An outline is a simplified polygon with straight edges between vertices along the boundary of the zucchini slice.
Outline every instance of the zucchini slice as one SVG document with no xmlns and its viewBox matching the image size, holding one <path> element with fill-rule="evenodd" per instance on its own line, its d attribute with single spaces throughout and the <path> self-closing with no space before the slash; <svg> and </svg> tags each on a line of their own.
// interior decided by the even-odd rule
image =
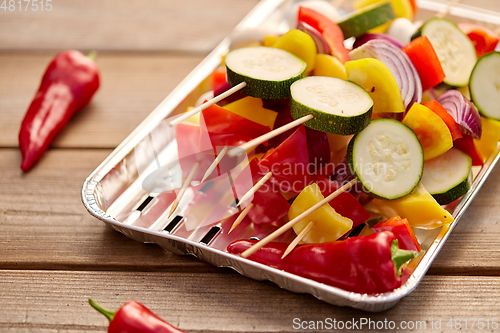
<svg viewBox="0 0 500 333">
<path fill-rule="evenodd" d="M 491 118 L 496 120 L 500 120 L 500 52 L 492 52 L 480 58 L 474 68 L 471 75 L 469 87 L 472 100 L 478 109 L 480 113 L 486 117 Z"/>
<path fill-rule="evenodd" d="M 364 188 L 376 197 L 390 200 L 399 198 L 411 193 L 419 183 L 422 177 L 424 160 L 422 147 L 415 133 L 408 127 L 399 121 L 391 119 L 375 119 L 365 129 L 353 137 L 349 143 L 346 157 L 350 172 L 362 183 Z"/>
<path fill-rule="evenodd" d="M 454 22 L 441 18 L 433 18 L 426 22 L 413 37 L 427 36 L 434 48 L 445 73 L 445 78 L 443 82 L 451 86 L 455 86 L 460 87 L 468 85 L 471 73 L 476 63 L 477 59 L 475 48 L 471 41 L 458 27 Z"/>
<path fill-rule="evenodd" d="M 281 49 L 261 46 L 236 49 L 227 54 L 225 60 L 228 84 L 234 86 L 242 82 L 246 82 L 247 86 L 240 91 L 249 96 L 266 99 L 281 99 L 290 97 L 290 87 L 292 83 L 306 75 L 306 70 L 307 64 L 302 60 L 291 53 Z"/>
<path fill-rule="evenodd" d="M 310 114 L 315 117 L 303 124 L 309 127 L 321 131 L 333 134 L 348 135 L 357 133 L 365 128 L 370 122 L 373 105 L 373 101 L 368 93 L 361 87 L 354 83 L 340 79 L 331 77 L 312 76 L 296 81 L 291 87 L 291 114 L 294 120 Z"/>
<path fill-rule="evenodd" d="M 455 148 L 453 148 L 443 154 L 424 163 L 424 170 L 421 182 L 429 193 L 434 197 L 439 204 L 444 205 L 450 203 L 464 195 L 470 188 L 472 184 L 472 174 L 471 170 L 472 162 L 471 158 L 465 153 Z"/>
<path fill-rule="evenodd" d="M 396 18 L 391 2 L 387 2 L 374 4 L 355 11 L 344 18 L 341 18 L 341 21 L 337 23 L 343 32 L 344 38 L 359 37 L 372 29 L 387 23 Z"/>
</svg>

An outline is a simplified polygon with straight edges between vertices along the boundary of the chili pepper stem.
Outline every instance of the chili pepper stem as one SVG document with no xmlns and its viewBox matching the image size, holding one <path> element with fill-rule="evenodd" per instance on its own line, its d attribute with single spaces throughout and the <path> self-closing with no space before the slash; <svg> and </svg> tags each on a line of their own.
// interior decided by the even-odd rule
<svg viewBox="0 0 500 333">
<path fill-rule="evenodd" d="M 113 320 L 116 313 L 117 312 L 113 312 L 106 309 L 101 306 L 93 300 L 89 298 L 89 304 L 95 309 L 102 314 L 107 317 L 107 318 L 110 322 Z"/>
<path fill-rule="evenodd" d="M 91 52 L 90 51 L 88 55 L 87 53 L 87 57 L 88 57 L 94 61 L 96 61 L 97 57 L 97 51 L 93 50 Z"/>
<path fill-rule="evenodd" d="M 394 240 L 392 243 L 391 248 L 391 258 L 394 263 L 396 270 L 397 274 L 399 275 L 403 275 L 402 272 L 402 265 L 408 261 L 414 258 L 424 254 L 426 252 L 423 250 L 419 251 L 421 252 L 400 249 L 398 246 L 398 240 Z"/>
</svg>

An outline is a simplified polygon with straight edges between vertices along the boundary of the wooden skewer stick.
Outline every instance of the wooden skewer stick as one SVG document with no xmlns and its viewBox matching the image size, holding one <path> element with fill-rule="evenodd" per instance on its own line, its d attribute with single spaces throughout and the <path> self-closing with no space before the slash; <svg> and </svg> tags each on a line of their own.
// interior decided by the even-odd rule
<svg viewBox="0 0 500 333">
<path fill-rule="evenodd" d="M 199 166 L 199 162 L 196 162 L 185 180 L 180 191 L 177 196 L 174 202 L 173 203 L 168 216 L 169 217 L 173 214 L 176 209 L 186 190 L 190 185 L 193 178 Z"/>
<path fill-rule="evenodd" d="M 435 16 L 439 18 L 442 18 L 449 14 L 452 8 L 453 7 L 457 4 L 461 2 L 463 0 L 450 0 L 447 5 L 445 9 L 442 11 L 436 14 Z"/>
<path fill-rule="evenodd" d="M 289 245 L 282 256 L 281 259 L 285 258 L 298 244 L 305 236 L 311 229 L 313 227 L 314 223 L 312 220 L 299 234 Z"/>
<path fill-rule="evenodd" d="M 307 217 L 321 207 L 351 187 L 355 184 L 357 180 L 353 179 L 319 202 L 313 206 L 272 233 L 242 253 L 241 255 L 244 259 L 251 255 L 270 242 L 291 228 L 296 224 Z"/>
<path fill-rule="evenodd" d="M 227 147 L 224 147 L 217 156 L 205 173 L 200 183 L 203 183 L 210 175 L 215 169 L 219 163 L 220 161 L 225 155 L 227 151 Z"/>
<path fill-rule="evenodd" d="M 234 222 L 231 227 L 228 233 L 228 234 L 232 232 L 243 220 L 249 212 L 250 210 L 254 205 L 253 203 L 250 203 L 240 214 Z"/>
<path fill-rule="evenodd" d="M 246 86 L 246 82 L 242 82 L 216 97 L 202 104 L 172 121 L 170 124 L 171 128 L 179 124 L 185 120 L 198 113 L 210 106 L 218 102 L 236 92 L 242 89 Z"/>
<path fill-rule="evenodd" d="M 291 122 L 285 125 L 275 129 L 263 135 L 245 143 L 238 147 L 231 149 L 228 153 L 229 156 L 233 157 L 239 154 L 243 150 L 248 151 L 262 143 L 297 126 L 314 118 L 314 115 L 307 115 Z"/>
<path fill-rule="evenodd" d="M 272 172 L 269 172 L 261 178 L 248 192 L 243 195 L 236 206 L 238 207 L 239 206 L 253 195 L 260 187 L 264 185 L 265 181 L 266 183 L 272 175 Z"/>
</svg>

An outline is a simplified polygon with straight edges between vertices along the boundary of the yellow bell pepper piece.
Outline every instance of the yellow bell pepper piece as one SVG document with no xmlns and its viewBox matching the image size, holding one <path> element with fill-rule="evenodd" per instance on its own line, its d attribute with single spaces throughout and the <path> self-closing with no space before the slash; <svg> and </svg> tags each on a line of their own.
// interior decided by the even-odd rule
<svg viewBox="0 0 500 333">
<path fill-rule="evenodd" d="M 482 129 L 482 134 L 480 140 L 474 139 L 474 144 L 484 161 L 494 152 L 497 145 L 500 139 L 500 121 L 495 120 L 483 117 L 481 117 Z"/>
<path fill-rule="evenodd" d="M 307 66 L 306 71 L 309 72 L 313 70 L 315 66 L 317 51 L 316 45 L 314 41 L 311 36 L 304 32 L 297 29 L 292 29 L 280 37 L 277 41 L 272 47 L 282 49 L 289 52 L 293 54 L 301 59 L 306 62 Z"/>
<path fill-rule="evenodd" d="M 316 62 L 313 73 L 314 76 L 324 76 L 337 78 L 347 80 L 347 74 L 344 66 L 342 62 L 335 57 L 330 55 L 322 54 L 317 54 L 316 58 Z"/>
<path fill-rule="evenodd" d="M 401 18 L 406 18 L 413 22 L 414 13 L 412 6 L 409 0 L 390 0 L 392 6 L 396 17 Z M 356 0 L 354 3 L 354 9 L 359 10 L 366 7 L 371 5 L 389 1 L 387 0 Z M 388 28 L 392 22 L 389 22 L 369 31 L 375 33 L 381 33 L 385 32 Z"/>
<path fill-rule="evenodd" d="M 389 217 L 399 215 L 400 217 L 408 219 L 409 223 L 414 227 L 429 229 L 433 229 L 450 223 L 454 220 L 451 214 L 439 205 L 435 199 L 429 194 L 422 184 L 419 184 L 413 192 L 401 198 L 393 200 L 378 199 L 374 199 L 373 203 L 384 216 Z"/>
<path fill-rule="evenodd" d="M 403 102 L 397 83 L 389 69 L 379 60 L 372 58 L 366 58 L 352 61 L 349 61 L 344 64 L 348 76 L 348 80 L 357 84 L 364 88 L 370 95 L 373 100 L 373 113 L 397 113 L 404 112 L 405 108 Z"/>
<path fill-rule="evenodd" d="M 224 108 L 247 119 L 265 126 L 267 126 L 273 129 L 275 120 L 278 113 L 274 111 L 267 109 L 263 107 L 263 102 L 261 99 L 248 96 L 241 99 L 235 101 L 224 106 Z"/>
<path fill-rule="evenodd" d="M 186 119 L 185 121 L 193 124 L 198 125 L 200 124 L 200 113 L 198 113 Z M 188 107 L 186 111 L 187 112 L 188 112 L 194 109 L 194 107 Z"/>
<path fill-rule="evenodd" d="M 453 147 L 453 140 L 450 131 L 444 121 L 435 113 L 425 106 L 424 106 L 415 102 L 406 115 L 402 122 L 413 130 L 417 136 L 422 146 L 424 154 L 424 160 L 428 160 L 443 154 Z"/>
<path fill-rule="evenodd" d="M 274 36 L 268 35 L 263 38 L 262 45 L 268 47 L 272 47 L 278 41 L 280 37 L 278 36 Z"/>
<path fill-rule="evenodd" d="M 353 224 L 351 219 L 339 215 L 328 203 L 317 210 L 306 218 L 295 225 L 292 230 L 298 235 L 312 220 L 314 224 L 310 231 L 306 234 L 302 241 L 308 243 L 320 243 L 330 241 L 335 241 L 351 229 Z M 288 215 L 289 219 L 291 220 L 322 200 L 325 199 L 317 184 L 313 183 L 303 189 L 301 193 L 295 199 L 290 208 Z"/>
</svg>

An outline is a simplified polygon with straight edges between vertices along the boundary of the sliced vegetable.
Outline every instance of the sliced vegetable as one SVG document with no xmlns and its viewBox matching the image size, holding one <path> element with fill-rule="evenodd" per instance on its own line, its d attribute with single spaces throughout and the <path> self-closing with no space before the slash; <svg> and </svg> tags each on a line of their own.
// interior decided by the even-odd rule
<svg viewBox="0 0 500 333">
<path fill-rule="evenodd" d="M 464 195 L 470 188 L 472 184 L 472 175 L 471 171 L 472 161 L 470 157 L 465 153 L 455 148 L 452 148 L 444 154 L 439 156 L 424 163 L 424 172 L 422 178 L 422 183 L 426 189 L 440 205 L 445 205 L 450 203 Z"/>
<path fill-rule="evenodd" d="M 380 33 L 366 33 L 361 36 L 357 37 L 354 44 L 353 45 L 353 49 L 354 49 L 372 40 L 376 40 L 380 39 L 388 41 L 393 44 L 398 48 L 402 48 L 403 46 L 400 42 L 388 35 Z"/>
<path fill-rule="evenodd" d="M 277 48 L 263 47 L 249 47 L 237 49 L 228 53 L 225 59 L 228 83 L 233 86 L 246 81 L 246 87 L 239 91 L 245 94 L 253 97 L 275 99 L 286 98 L 290 96 L 290 85 L 297 80 L 305 76 L 307 64 L 303 60 L 288 52 Z"/>
<path fill-rule="evenodd" d="M 475 48 L 469 38 L 459 29 L 455 23 L 446 19 L 440 18 L 434 18 L 427 21 L 417 32 L 414 37 L 424 36 L 428 37 L 436 52 L 444 71 L 445 75 L 444 82 L 449 85 L 454 86 L 465 86 L 468 84 L 471 72 L 477 60 Z"/>
<path fill-rule="evenodd" d="M 366 58 L 374 58 L 380 60 L 390 71 L 396 81 L 406 110 L 408 110 L 415 102 L 420 104 L 422 96 L 422 89 L 419 76 L 413 64 L 406 54 L 399 48 L 387 41 L 383 40 L 374 40 L 364 44 L 350 52 L 351 59 L 356 60 Z"/>
<path fill-rule="evenodd" d="M 313 72 L 313 76 L 325 76 L 337 78 L 344 80 L 347 80 L 347 76 L 345 68 L 343 64 L 335 57 L 330 55 L 324 54 L 318 54 L 316 57 L 316 65 Z"/>
<path fill-rule="evenodd" d="M 324 38 L 319 31 L 318 31 L 306 23 L 304 22 L 299 21 L 297 24 L 297 29 L 309 35 L 314 40 L 318 54 L 330 54 L 330 48 L 328 44 Z"/>
<path fill-rule="evenodd" d="M 498 34 L 485 27 L 476 24 L 470 23 L 459 23 L 458 27 L 467 35 L 474 45 L 476 52 L 478 58 L 479 58 L 486 54 L 494 51 L 498 43 L 500 38 Z"/>
<path fill-rule="evenodd" d="M 294 83 L 291 88 L 291 114 L 294 120 L 310 114 L 315 117 L 304 124 L 310 128 L 329 133 L 347 135 L 356 133 L 366 127 L 370 121 L 373 102 L 369 95 L 360 87 L 350 82 L 335 78 L 327 77 L 308 77 Z"/>
<path fill-rule="evenodd" d="M 411 4 L 408 0 L 390 0 L 393 9 L 396 17 L 401 18 L 406 18 L 412 20 L 414 15 Z M 356 0 L 354 3 L 354 8 L 358 10 L 373 4 L 386 2 L 388 0 Z M 386 31 L 390 24 L 391 23 L 387 23 L 383 25 L 376 28 L 371 31 L 379 33 Z"/>
<path fill-rule="evenodd" d="M 395 216 L 385 221 L 381 221 L 371 228 L 375 232 L 389 231 L 393 233 L 398 240 L 398 244 L 399 248 L 405 250 L 409 250 L 418 252 L 421 250 L 421 246 L 416 237 L 407 219 Z"/>
<path fill-rule="evenodd" d="M 226 79 L 226 72 L 224 67 L 220 67 L 213 71 L 211 75 L 210 80 L 211 86 L 213 91 L 215 91 L 221 87 L 221 86 L 227 82 Z"/>
<path fill-rule="evenodd" d="M 483 162 L 485 158 L 480 154 L 474 143 L 474 139 L 471 136 L 467 135 L 462 135 L 464 136 L 460 139 L 454 141 L 454 147 L 460 150 L 468 155 L 472 160 L 472 166 L 480 166 L 484 165 L 484 162 Z"/>
<path fill-rule="evenodd" d="M 352 228 L 353 224 L 352 220 L 342 216 L 335 211 L 328 203 L 320 208 L 303 220 L 294 225 L 293 230 L 298 235 L 310 222 L 314 222 L 314 225 L 302 240 L 307 243 L 322 243 L 330 241 L 335 241 Z M 291 220 L 298 216 L 314 205 L 324 199 L 324 198 L 317 184 L 313 183 L 305 188 L 295 199 L 290 208 L 288 215 L 289 219 Z"/>
<path fill-rule="evenodd" d="M 462 134 L 458 125 L 454 118 L 448 113 L 444 107 L 435 100 L 423 104 L 428 108 L 439 116 L 443 120 L 450 131 L 452 138 L 452 140 L 456 140 L 462 138 Z"/>
<path fill-rule="evenodd" d="M 455 90 L 449 90 L 440 95 L 437 100 L 455 120 L 460 128 L 462 134 L 470 135 L 476 139 L 480 139 L 482 131 L 480 115 L 474 106 L 459 92 Z"/>
<path fill-rule="evenodd" d="M 350 171 L 354 172 L 363 185 L 365 189 L 375 196 L 392 200 L 407 195 L 417 186 L 422 176 L 423 160 L 423 151 L 415 133 L 408 127 L 398 121 L 390 119 L 378 119 L 373 121 L 364 130 L 353 137 L 349 144 L 347 152 L 347 161 Z"/>
<path fill-rule="evenodd" d="M 477 107 L 480 113 L 486 117 L 500 120 L 500 52 L 492 52 L 479 59 L 471 74 L 469 87 L 472 100 Z"/>
<path fill-rule="evenodd" d="M 233 102 L 224 106 L 224 108 L 232 112 L 252 121 L 268 127 L 272 129 L 274 125 L 275 120 L 278 114 L 277 112 L 267 109 L 263 107 L 263 103 L 261 99 L 248 96 Z"/>
<path fill-rule="evenodd" d="M 394 20 L 389 27 L 386 32 L 387 35 L 393 38 L 402 45 L 405 46 L 409 44 L 413 35 L 417 29 L 412 21 L 406 18 L 401 17 Z"/>
<path fill-rule="evenodd" d="M 303 60 L 307 65 L 306 72 L 310 72 L 314 69 L 317 52 L 316 44 L 312 37 L 308 34 L 300 30 L 296 29 L 291 29 L 279 38 L 273 46 L 273 47 L 281 49 L 289 52 L 293 54 Z"/>
<path fill-rule="evenodd" d="M 354 12 L 346 17 L 341 18 L 341 20 L 337 22 L 343 32 L 345 38 L 354 37 L 358 37 L 364 34 L 370 30 L 389 22 L 395 18 L 396 16 L 390 2 L 379 2 L 354 11 Z"/>
<path fill-rule="evenodd" d="M 348 76 L 348 80 L 357 84 L 364 88 L 370 95 L 373 100 L 373 113 L 396 113 L 405 112 L 405 107 L 397 83 L 389 69 L 379 60 L 371 58 L 363 59 L 350 61 L 345 64 L 346 71 Z"/>
<path fill-rule="evenodd" d="M 474 139 L 474 144 L 477 150 L 478 150 L 484 161 L 494 152 L 497 146 L 500 139 L 500 123 L 499 121 L 483 117 L 481 118 L 482 128 L 482 135 L 480 140 Z"/>
<path fill-rule="evenodd" d="M 304 22 L 320 32 L 323 36 L 330 47 L 331 55 L 335 56 L 343 63 L 349 60 L 349 52 L 344 45 L 344 37 L 341 28 L 331 20 L 325 16 L 312 9 L 305 7 L 300 7 L 298 14 L 298 21 Z"/>
<path fill-rule="evenodd" d="M 424 154 L 424 159 L 428 160 L 443 154 L 453 147 L 453 140 L 449 129 L 444 121 L 439 116 L 423 105 L 415 103 L 409 111 L 403 120 L 403 123 L 412 129 L 417 136 L 422 146 Z"/>
<path fill-rule="evenodd" d="M 422 184 L 419 184 L 412 193 L 401 198 L 394 200 L 374 199 L 373 203 L 382 214 L 389 217 L 397 215 L 407 219 L 412 227 L 431 229 L 437 228 L 450 223 L 454 220 L 452 216 L 448 211 L 441 207 L 437 201 L 430 195 Z"/>
<path fill-rule="evenodd" d="M 409 57 L 416 69 L 420 78 L 423 92 L 424 91 L 437 85 L 442 82 L 445 77 L 445 73 L 433 46 L 426 36 L 422 36 L 413 40 L 412 42 L 403 48 L 403 50 Z"/>
</svg>

